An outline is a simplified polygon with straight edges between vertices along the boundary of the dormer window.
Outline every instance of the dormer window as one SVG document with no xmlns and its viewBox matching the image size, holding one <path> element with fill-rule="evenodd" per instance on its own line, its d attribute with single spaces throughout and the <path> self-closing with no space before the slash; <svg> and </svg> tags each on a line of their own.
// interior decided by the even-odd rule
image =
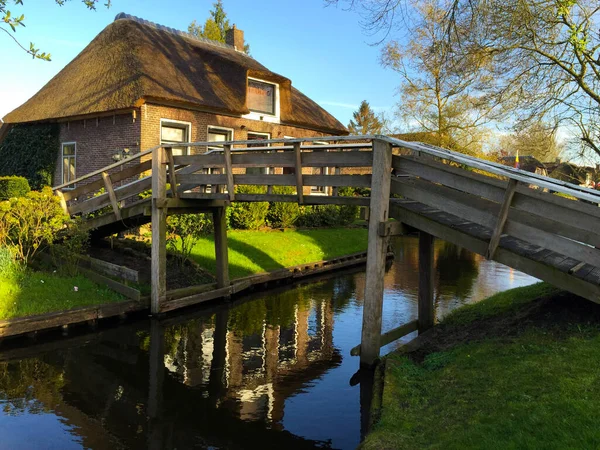
<svg viewBox="0 0 600 450">
<path fill-rule="evenodd" d="M 251 79 L 248 79 L 248 91 L 247 95 L 248 107 L 253 112 L 275 115 L 276 111 L 276 85 L 269 83 Z"/>
<path fill-rule="evenodd" d="M 280 111 L 279 98 L 279 85 L 275 83 L 265 81 L 253 78 L 248 78 L 247 97 L 247 106 L 251 113 L 242 117 L 246 118 L 271 122 L 279 122 Z"/>
</svg>

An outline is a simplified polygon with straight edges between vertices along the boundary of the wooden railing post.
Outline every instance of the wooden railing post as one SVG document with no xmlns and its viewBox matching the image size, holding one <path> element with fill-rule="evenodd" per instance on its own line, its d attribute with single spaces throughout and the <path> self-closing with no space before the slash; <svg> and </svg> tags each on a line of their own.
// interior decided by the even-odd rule
<svg viewBox="0 0 600 450">
<path fill-rule="evenodd" d="M 304 203 L 303 194 L 303 183 L 302 172 L 301 149 L 301 143 L 296 141 L 293 145 L 294 149 L 295 159 L 295 168 L 296 184 L 298 200 L 299 205 Z"/>
<path fill-rule="evenodd" d="M 232 166 L 231 149 L 231 145 L 224 145 L 224 155 L 225 163 L 224 167 L 227 180 L 227 186 L 229 198 L 230 201 L 235 201 L 234 182 Z"/>
<path fill-rule="evenodd" d="M 379 357 L 381 332 L 385 266 L 388 240 L 388 236 L 379 236 L 379 223 L 388 221 L 392 159 L 392 148 L 390 144 L 381 140 L 373 140 L 373 161 L 370 206 L 371 211 L 368 230 L 368 245 L 362 331 L 360 365 L 372 366 Z"/>
<path fill-rule="evenodd" d="M 434 278 L 433 274 L 434 260 L 434 237 L 430 234 L 423 232 L 419 232 L 419 257 L 418 261 L 419 275 L 418 308 L 418 330 L 420 334 L 434 326 L 435 317 L 434 294 Z"/>
<path fill-rule="evenodd" d="M 175 171 L 175 166 L 173 152 L 171 147 L 165 148 L 166 157 L 166 161 L 168 165 L 169 171 L 169 178 L 170 188 L 173 198 L 178 198 L 179 196 L 177 186 L 177 179 Z"/>
<path fill-rule="evenodd" d="M 166 177 L 165 152 L 163 148 L 159 147 L 153 151 L 152 158 L 152 210 L 151 214 L 152 222 L 151 269 L 151 313 L 155 314 L 159 313 L 161 305 L 166 298 L 166 220 L 167 216 L 166 203 Z"/>
</svg>

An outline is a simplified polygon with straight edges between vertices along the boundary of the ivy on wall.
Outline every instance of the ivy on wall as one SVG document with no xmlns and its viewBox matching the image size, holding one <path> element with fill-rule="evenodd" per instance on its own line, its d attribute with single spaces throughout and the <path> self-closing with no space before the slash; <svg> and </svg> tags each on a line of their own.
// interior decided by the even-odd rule
<svg viewBox="0 0 600 450">
<path fill-rule="evenodd" d="M 25 177 L 33 190 L 38 190 L 45 186 L 52 185 L 58 154 L 60 148 L 59 133 L 60 129 L 58 124 L 19 124 L 13 126 L 0 144 L 0 176 L 9 176 L 13 175 Z"/>
</svg>

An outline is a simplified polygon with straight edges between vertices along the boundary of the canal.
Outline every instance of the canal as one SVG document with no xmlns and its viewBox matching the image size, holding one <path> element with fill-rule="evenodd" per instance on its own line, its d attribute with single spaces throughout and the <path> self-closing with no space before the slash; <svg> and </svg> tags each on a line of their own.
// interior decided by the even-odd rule
<svg viewBox="0 0 600 450">
<path fill-rule="evenodd" d="M 355 448 L 361 440 L 360 387 L 349 383 L 358 366 L 358 357 L 350 357 L 350 349 L 360 342 L 363 296 L 365 277 L 361 269 L 315 280 L 309 284 L 288 286 L 238 299 L 228 308 L 209 307 L 172 316 L 160 323 L 144 321 L 102 329 L 97 333 L 62 337 L 15 360 L 15 349 L 0 350 L 0 448 L 0 449 L 83 448 L 101 449 L 142 448 L 268 449 Z M 476 302 L 498 291 L 533 283 L 537 280 L 443 242 L 436 242 L 435 300 L 438 319 L 463 304 Z M 404 236 L 393 241 L 396 259 L 386 275 L 383 332 L 416 318 L 418 277 L 418 239 Z M 384 354 L 394 349 L 399 342 L 382 349 Z"/>
</svg>

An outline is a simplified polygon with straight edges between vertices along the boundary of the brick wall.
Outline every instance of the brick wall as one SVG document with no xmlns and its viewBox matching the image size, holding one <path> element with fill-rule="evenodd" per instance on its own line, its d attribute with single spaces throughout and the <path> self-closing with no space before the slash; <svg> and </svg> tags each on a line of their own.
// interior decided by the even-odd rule
<svg viewBox="0 0 600 450">
<path fill-rule="evenodd" d="M 197 142 L 208 141 L 208 126 L 228 128 L 233 130 L 233 140 L 248 140 L 248 133 L 269 133 L 272 140 L 287 137 L 316 137 L 329 136 L 329 134 L 303 128 L 222 115 L 176 108 L 149 104 L 144 104 L 141 109 L 141 136 L 142 148 L 146 149 L 160 144 L 160 127 L 161 119 L 191 123 L 191 142 Z M 190 154 L 198 154 L 206 151 L 205 147 L 190 148 Z M 308 174 L 313 173 L 311 168 L 303 168 L 303 173 Z M 234 173 L 244 173 L 244 169 L 234 169 Z M 282 174 L 282 168 L 275 168 L 275 173 Z M 310 187 L 305 187 L 305 193 L 310 194 Z M 329 173 L 333 173 L 332 167 Z"/>
<path fill-rule="evenodd" d="M 286 137 L 320 137 L 328 134 L 302 128 L 203 112 L 149 104 L 145 104 L 137 111 L 135 120 L 131 113 L 112 116 L 73 121 L 61 124 L 60 138 L 62 143 L 77 142 L 77 178 L 112 164 L 114 155 L 127 147 L 132 155 L 160 144 L 160 129 L 161 119 L 191 123 L 191 142 L 207 141 L 208 127 L 212 126 L 233 129 L 233 140 L 246 140 L 250 132 L 269 133 L 273 139 Z M 62 184 L 61 157 L 57 162 L 54 185 Z M 207 151 L 205 147 L 191 148 L 192 155 Z M 312 168 L 303 168 L 303 173 L 308 174 L 314 173 Z M 310 194 L 310 187 L 305 187 L 305 193 Z M 282 168 L 276 168 L 276 173 L 282 173 Z M 234 169 L 238 173 L 243 173 L 244 169 Z M 140 160 L 135 160 L 132 164 L 137 164 Z M 333 174 L 333 167 L 328 171 Z"/>
<path fill-rule="evenodd" d="M 76 178 L 107 166 L 115 162 L 111 157 L 126 148 L 130 149 L 130 154 L 140 153 L 140 123 L 138 111 L 135 121 L 132 113 L 67 122 L 61 123 L 60 138 L 61 143 L 76 142 Z M 54 179 L 54 186 L 62 184 L 62 176 L 61 155 L 60 148 Z"/>
<path fill-rule="evenodd" d="M 160 144 L 160 119 L 166 119 L 191 123 L 191 142 L 207 141 L 208 126 L 213 126 L 233 129 L 233 140 L 246 140 L 249 132 L 270 133 L 271 139 L 277 139 L 285 136 L 298 137 L 315 137 L 324 136 L 328 134 L 302 128 L 228 116 L 150 104 L 146 104 L 141 107 L 141 140 L 142 148 L 146 149 Z M 192 154 L 205 152 L 206 148 L 197 148 L 191 150 Z"/>
</svg>

